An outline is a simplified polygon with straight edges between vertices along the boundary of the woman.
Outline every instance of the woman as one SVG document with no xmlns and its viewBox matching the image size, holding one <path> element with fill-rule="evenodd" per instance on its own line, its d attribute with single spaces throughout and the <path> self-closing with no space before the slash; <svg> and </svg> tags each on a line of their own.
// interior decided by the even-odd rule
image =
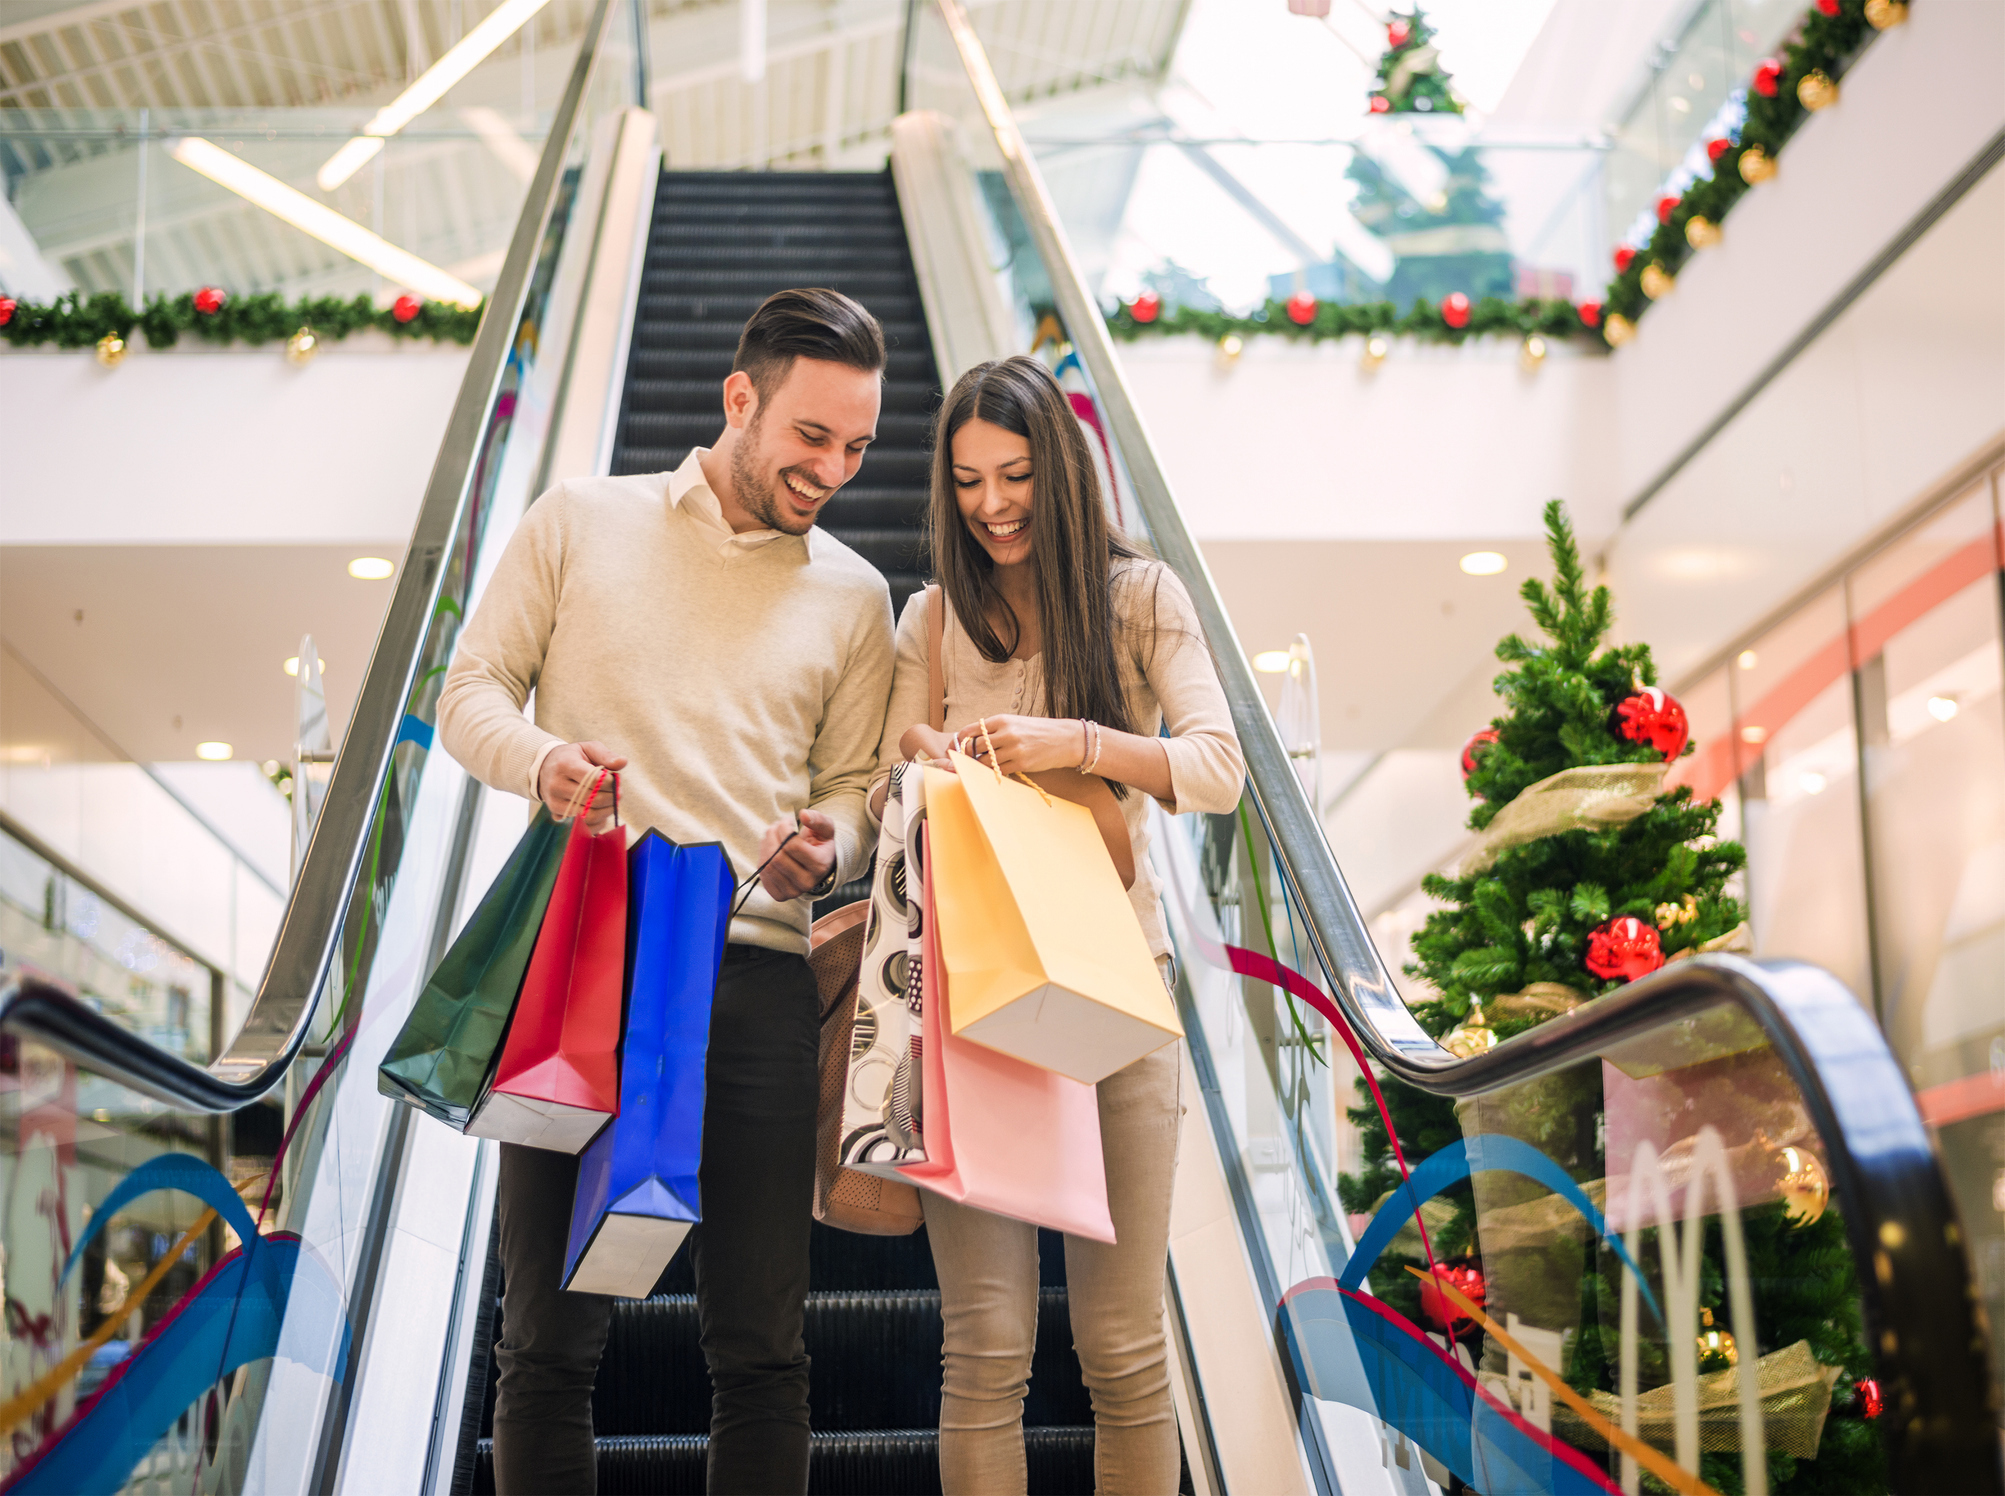
<svg viewBox="0 0 2005 1496">
<path fill-rule="evenodd" d="M 906 760 L 944 761 L 951 745 L 1010 774 L 1065 769 L 1095 774 L 1111 788 L 1133 850 L 1132 908 L 1167 978 L 1170 948 L 1146 851 L 1150 799 L 1173 812 L 1229 812 L 1237 803 L 1245 767 L 1211 657 L 1187 593 L 1175 575 L 1110 528 L 1088 446 L 1064 394 L 1043 364 L 1021 356 L 977 366 L 958 380 L 938 416 L 929 521 L 934 586 L 912 597 L 904 610 L 880 766 Z M 1171 1044 L 1099 1083 L 1098 1094 L 1114 1246 L 1066 1237 L 1071 1327 L 1096 1418 L 1096 1482 L 1099 1492 L 1161 1496 L 1178 1488 L 1179 1446 L 1171 1397 L 1162 1297 L 1181 1100 L 1179 1047 Z M 946 1356 L 939 1442 L 943 1488 L 949 1493 L 1022 1493 L 1027 1486 L 1021 1415 L 1033 1351 L 1039 1277 L 1036 1228 L 921 1192 L 943 1299 Z M 941 602 L 946 732 L 931 729 L 928 606 Z M 880 813 L 886 788 L 881 778 L 871 800 Z"/>
</svg>

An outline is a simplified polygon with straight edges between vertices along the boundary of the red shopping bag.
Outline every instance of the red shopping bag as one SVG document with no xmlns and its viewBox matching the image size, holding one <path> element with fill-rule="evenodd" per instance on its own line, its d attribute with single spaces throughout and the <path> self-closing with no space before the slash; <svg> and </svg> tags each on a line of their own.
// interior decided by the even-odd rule
<svg viewBox="0 0 2005 1496">
<path fill-rule="evenodd" d="M 622 1032 L 628 866 L 625 830 L 617 821 L 617 777 L 614 777 L 615 825 L 600 835 L 589 833 L 584 813 L 574 817 L 563 857 L 492 1082 L 465 1128 L 466 1134 L 568 1153 L 579 1153 L 619 1110 L 618 1048 Z M 606 776 L 601 774 L 583 801 L 588 807 Z"/>
<path fill-rule="evenodd" d="M 1096 1087 L 953 1035 L 947 1017 L 946 975 L 939 953 L 931 856 L 922 857 L 923 879 L 921 986 L 925 1162 L 902 1166 L 897 1172 L 914 1184 L 970 1206 L 1084 1238 L 1111 1243 L 1116 1240 L 1108 1206 Z"/>
</svg>

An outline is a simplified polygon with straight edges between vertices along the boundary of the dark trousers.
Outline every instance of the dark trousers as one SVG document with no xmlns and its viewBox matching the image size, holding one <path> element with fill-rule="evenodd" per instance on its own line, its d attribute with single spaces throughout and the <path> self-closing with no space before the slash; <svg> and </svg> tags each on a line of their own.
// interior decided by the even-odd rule
<svg viewBox="0 0 2005 1496">
<path fill-rule="evenodd" d="M 692 1231 L 701 1343 L 713 1386 L 707 1482 L 709 1492 L 773 1496 L 807 1491 L 809 1441 L 809 1363 L 802 1337 L 810 1236 L 817 1094 L 818 1006 L 814 980 L 804 957 L 734 944 L 728 947 L 713 1010 L 708 1056 L 700 1185 L 702 1223 Z M 590 1496 L 596 1489 L 591 1398 L 610 1323 L 611 1299 L 559 1291 L 578 1163 L 572 1155 L 502 1144 L 499 1186 L 500 1251 L 505 1275 L 502 1340 L 496 1348 L 495 1474 L 500 1496 Z"/>
</svg>

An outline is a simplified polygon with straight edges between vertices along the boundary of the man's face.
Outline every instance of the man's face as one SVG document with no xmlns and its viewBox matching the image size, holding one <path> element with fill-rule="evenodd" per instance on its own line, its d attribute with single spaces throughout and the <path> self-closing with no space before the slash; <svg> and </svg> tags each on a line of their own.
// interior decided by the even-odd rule
<svg viewBox="0 0 2005 1496">
<path fill-rule="evenodd" d="M 770 398 L 760 401 L 743 374 L 733 374 L 732 383 L 743 380 L 752 401 L 732 457 L 731 473 L 738 503 L 762 525 L 791 534 L 806 534 L 831 496 L 858 471 L 865 447 L 874 439 L 882 395 L 880 374 L 826 361 L 797 358 Z M 738 425 L 731 385 L 727 384 L 727 416 Z"/>
</svg>

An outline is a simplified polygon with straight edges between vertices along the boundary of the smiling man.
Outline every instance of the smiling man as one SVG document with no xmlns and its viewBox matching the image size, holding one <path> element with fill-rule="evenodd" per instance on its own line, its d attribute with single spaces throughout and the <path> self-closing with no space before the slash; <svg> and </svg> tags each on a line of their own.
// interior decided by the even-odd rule
<svg viewBox="0 0 2005 1496">
<path fill-rule="evenodd" d="M 630 838 L 652 825 L 677 843 L 721 841 L 741 879 L 772 857 L 731 926 L 711 1022 L 700 1180 L 702 1221 L 692 1235 L 702 1345 L 714 1387 L 708 1477 L 711 1492 L 804 1493 L 809 1463 L 808 1361 L 803 1348 L 817 1092 L 818 1002 L 806 957 L 811 897 L 865 870 L 872 846 L 864 807 L 894 665 L 889 590 L 880 573 L 815 524 L 820 511 L 857 471 L 876 429 L 885 352 L 880 325 L 859 304 L 833 291 L 806 289 L 775 294 L 747 322 L 723 394 L 725 432 L 671 473 L 567 480 L 537 500 L 521 523 L 462 638 L 439 705 L 441 743 L 486 785 L 540 800 L 559 816 L 602 768 L 618 771 L 620 810 Z M 573 1155 L 502 1144 L 498 1222 L 505 1286 L 495 1422 L 495 1477 L 502 1496 L 571 1496 L 596 1489 L 591 1395 L 610 1320 L 610 1299 L 559 1291 L 577 1169 Z M 611 820 L 612 795 L 602 791 L 591 812 L 596 827 Z"/>
</svg>

